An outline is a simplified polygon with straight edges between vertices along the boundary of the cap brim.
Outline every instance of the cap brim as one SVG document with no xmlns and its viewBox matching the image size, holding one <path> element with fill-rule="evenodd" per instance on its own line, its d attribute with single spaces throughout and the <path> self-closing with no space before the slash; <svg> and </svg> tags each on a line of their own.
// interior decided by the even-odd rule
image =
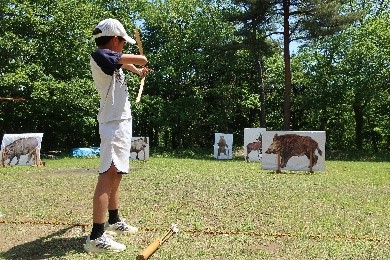
<svg viewBox="0 0 390 260">
<path fill-rule="evenodd" d="M 123 37 L 127 42 L 131 44 L 135 44 L 136 42 L 134 39 L 127 35 Z"/>
</svg>

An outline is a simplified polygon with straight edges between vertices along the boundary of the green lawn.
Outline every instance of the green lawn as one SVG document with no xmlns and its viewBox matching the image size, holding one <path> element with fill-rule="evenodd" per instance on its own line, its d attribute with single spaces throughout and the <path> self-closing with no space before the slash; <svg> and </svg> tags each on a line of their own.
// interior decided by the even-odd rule
<svg viewBox="0 0 390 260">
<path fill-rule="evenodd" d="M 134 259 L 150 242 L 164 235 L 173 222 L 179 225 L 180 232 L 161 247 L 150 259 L 390 259 L 390 162 L 326 161 L 326 172 L 310 174 L 303 172 L 276 172 L 262 170 L 259 163 L 246 163 L 242 160 L 218 161 L 208 157 L 194 159 L 157 156 L 146 162 L 131 162 L 132 172 L 123 179 L 121 195 L 121 215 L 140 228 L 139 234 L 118 239 L 128 246 L 123 253 L 97 256 L 85 254 L 81 246 L 92 227 L 81 228 L 79 224 L 91 224 L 92 212 L 92 198 L 97 176 L 98 159 L 84 159 L 66 158 L 59 160 L 46 160 L 47 167 L 12 167 L 0 168 L 0 247 L 0 259 Z M 43 224 L 44 220 L 54 224 Z"/>
</svg>

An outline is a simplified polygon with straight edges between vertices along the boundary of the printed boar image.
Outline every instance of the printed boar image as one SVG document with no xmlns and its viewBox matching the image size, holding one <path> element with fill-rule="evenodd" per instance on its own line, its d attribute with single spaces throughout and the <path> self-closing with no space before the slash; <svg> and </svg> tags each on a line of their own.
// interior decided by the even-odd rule
<svg viewBox="0 0 390 260">
<path fill-rule="evenodd" d="M 145 159 L 145 147 L 147 147 L 147 138 L 145 137 L 143 138 L 141 138 L 131 141 L 131 147 L 130 151 L 131 153 L 134 152 L 136 153 L 136 160 L 139 160 L 139 154 L 142 150 L 144 153 L 144 161 Z"/>
<path fill-rule="evenodd" d="M 301 156 L 305 155 L 310 161 L 310 152 L 312 157 L 312 166 L 316 165 L 317 161 L 318 161 L 318 157 L 315 153 L 316 150 L 318 150 L 318 154 L 322 157 L 322 152 L 319 148 L 318 143 L 309 136 L 302 136 L 295 134 L 288 134 L 277 136 L 279 135 L 275 134 L 272 144 L 270 145 L 265 153 L 268 154 L 278 154 L 280 151 L 281 163 L 280 161 L 281 168 L 286 167 L 287 163 L 291 157 L 296 156 Z"/>
<path fill-rule="evenodd" d="M 28 159 L 26 163 L 27 164 L 31 159 L 33 155 L 33 153 L 38 146 L 38 140 L 34 137 L 29 137 L 25 138 L 21 138 L 16 140 L 10 144 L 6 146 L 5 147 L 5 160 L 9 159 L 8 165 L 10 165 L 12 160 L 16 157 L 17 161 L 15 165 L 18 165 L 21 155 L 28 155 Z"/>
</svg>

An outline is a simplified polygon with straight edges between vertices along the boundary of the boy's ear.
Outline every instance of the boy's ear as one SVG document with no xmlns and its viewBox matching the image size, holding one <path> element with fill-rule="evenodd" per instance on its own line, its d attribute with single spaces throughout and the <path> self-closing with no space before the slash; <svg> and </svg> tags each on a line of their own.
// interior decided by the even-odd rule
<svg viewBox="0 0 390 260">
<path fill-rule="evenodd" d="M 119 39 L 118 36 L 114 36 L 112 39 L 114 43 L 117 43 L 121 41 Z"/>
</svg>

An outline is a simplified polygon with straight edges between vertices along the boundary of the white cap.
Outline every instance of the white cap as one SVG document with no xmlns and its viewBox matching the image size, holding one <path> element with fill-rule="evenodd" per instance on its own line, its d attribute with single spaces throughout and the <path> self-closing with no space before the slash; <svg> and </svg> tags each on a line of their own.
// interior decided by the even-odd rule
<svg viewBox="0 0 390 260">
<path fill-rule="evenodd" d="M 95 27 L 99 29 L 103 32 L 92 36 L 94 39 L 97 38 L 104 36 L 119 36 L 123 38 L 128 42 L 132 44 L 136 44 L 136 41 L 127 34 L 123 26 L 119 21 L 115 19 L 110 18 L 102 21 Z"/>
</svg>

